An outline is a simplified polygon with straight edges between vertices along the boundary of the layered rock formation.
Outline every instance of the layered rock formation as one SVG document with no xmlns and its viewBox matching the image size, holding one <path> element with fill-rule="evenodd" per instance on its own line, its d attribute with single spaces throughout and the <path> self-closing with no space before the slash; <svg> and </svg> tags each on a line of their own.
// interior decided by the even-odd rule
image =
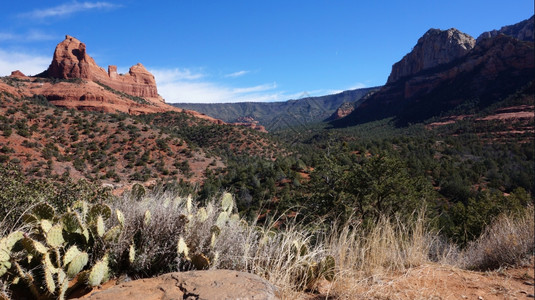
<svg viewBox="0 0 535 300">
<path fill-rule="evenodd" d="M 386 84 L 394 82 L 403 77 L 414 75 L 423 70 L 432 68 L 439 65 L 448 63 L 456 59 L 465 55 L 474 47 L 476 42 L 474 38 L 457 30 L 452 28 L 444 31 L 437 29 L 431 29 L 424 34 L 418 41 L 416 45 L 410 53 L 406 55 L 403 59 L 392 66 L 392 71 Z"/>
<path fill-rule="evenodd" d="M 385 118 L 393 117 L 398 125 L 423 121 L 429 118 L 443 114 L 464 103 L 470 102 L 469 106 L 483 108 L 508 96 L 532 81 L 535 70 L 534 43 L 503 34 L 480 40 L 474 45 L 474 40 L 467 35 L 451 30 L 439 32 L 430 29 L 419 41 L 416 47 L 399 62 L 394 65 L 388 83 L 382 89 L 365 100 L 347 117 L 333 122 L 334 126 L 348 126 Z M 517 24 L 507 28 L 525 28 Z M 534 31 L 526 27 L 523 32 Z M 436 61 L 429 60 L 434 57 Z M 451 51 L 446 49 L 457 49 Z"/>
<path fill-rule="evenodd" d="M 47 71 L 45 71 L 46 76 L 61 79 L 69 79 L 78 78 L 91 81 L 99 82 L 114 89 L 128 94 L 137 97 L 145 98 L 152 102 L 161 102 L 165 101 L 158 95 L 155 79 L 153 75 L 145 69 L 143 65 L 139 63 L 131 67 L 128 74 L 122 75 L 117 74 L 117 66 L 109 66 L 107 72 L 102 68 L 98 66 L 92 57 L 87 54 L 86 45 L 75 38 L 71 36 L 67 35 L 64 41 L 58 44 L 54 53 L 53 59 Z"/>
<path fill-rule="evenodd" d="M 534 42 L 535 39 L 534 34 L 534 26 L 535 28 L 534 22 L 535 16 L 532 17 L 519 23 L 512 25 L 503 27 L 499 30 L 494 30 L 486 32 L 480 35 L 477 39 L 477 43 L 485 39 L 491 38 L 501 34 L 507 35 L 515 38 L 519 40 L 526 41 Z"/>
<path fill-rule="evenodd" d="M 334 112 L 330 119 L 331 120 L 335 120 L 340 119 L 345 117 L 354 111 L 355 108 L 353 104 L 351 103 L 345 102 Z"/>
</svg>

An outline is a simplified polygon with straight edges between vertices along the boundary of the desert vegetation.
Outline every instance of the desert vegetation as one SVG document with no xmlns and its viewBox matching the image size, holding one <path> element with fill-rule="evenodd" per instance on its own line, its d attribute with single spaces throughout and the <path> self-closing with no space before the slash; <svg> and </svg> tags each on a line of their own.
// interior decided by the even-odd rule
<svg viewBox="0 0 535 300">
<path fill-rule="evenodd" d="M 323 219 L 295 218 L 281 222 L 285 214 L 277 214 L 261 223 L 249 221 L 239 215 L 233 196 L 226 192 L 206 201 L 163 187 L 147 190 L 139 184 L 121 197 L 114 197 L 102 192 L 97 195 L 82 192 L 81 182 L 48 194 L 42 194 L 27 203 L 14 202 L 14 208 L 25 208 L 18 218 L 6 218 L 2 219 L 1 260 L 0 276 L 3 287 L 3 296 L 16 298 L 28 293 L 37 298 L 67 298 L 73 290 L 97 285 L 113 277 L 145 278 L 172 271 L 199 269 L 230 269 L 254 273 L 277 285 L 286 297 L 298 297 L 303 291 L 316 292 L 324 286 L 322 293 L 324 297 L 349 298 L 359 295 L 366 297 L 377 284 L 373 279 L 420 266 L 432 264 L 474 270 L 493 270 L 527 263 L 534 253 L 534 220 L 532 204 L 513 213 L 501 214 L 486 227 L 481 235 L 464 248 L 447 240 L 443 234 L 433 228 L 426 207 L 419 207 L 408 216 L 394 213 L 378 215 L 376 222 L 367 224 L 357 214 L 341 219 Z M 53 199 L 76 192 L 75 197 L 65 197 L 63 203 Z M 77 285 L 68 284 L 76 278 Z"/>
<path fill-rule="evenodd" d="M 108 278 L 146 278 L 172 271 L 225 268 L 255 273 L 277 285 L 289 299 L 299 297 L 305 292 L 342 299 L 360 295 L 365 298 L 386 297 L 389 287 L 382 281 L 390 276 L 429 266 L 479 271 L 498 270 L 528 263 L 534 252 L 533 221 L 533 140 L 528 137 L 533 130 L 533 118 L 502 120 L 490 117 L 496 112 L 520 105 L 534 105 L 523 89 L 505 100 L 455 123 L 431 127 L 440 119 L 398 128 L 388 119 L 343 129 L 333 129 L 321 124 L 266 133 L 229 125 L 216 125 L 183 113 L 167 113 L 136 116 L 67 110 L 50 105 L 46 98 L 38 96 L 22 99 L 3 93 L 0 120 L 0 215 L 2 219 L 2 277 L 4 296 L 16 297 L 27 291 L 40 298 L 68 297 L 74 290 L 100 284 Z M 65 227 L 73 217 L 80 220 L 76 226 Z M 70 256 L 78 257 L 76 268 L 71 265 Z M 61 238 L 49 240 L 51 234 Z"/>
</svg>

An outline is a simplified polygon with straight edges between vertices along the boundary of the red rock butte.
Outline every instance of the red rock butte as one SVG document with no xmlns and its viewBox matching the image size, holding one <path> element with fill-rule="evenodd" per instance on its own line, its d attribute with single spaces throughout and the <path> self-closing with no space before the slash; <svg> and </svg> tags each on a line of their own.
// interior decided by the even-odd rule
<svg viewBox="0 0 535 300">
<path fill-rule="evenodd" d="M 139 63 L 131 67 L 127 75 L 117 74 L 117 66 L 109 66 L 107 72 L 96 64 L 93 58 L 87 54 L 86 45 L 72 36 L 66 35 L 65 40 L 58 44 L 55 50 L 52 62 L 46 72 L 47 76 L 55 78 L 66 79 L 78 78 L 101 83 L 119 91 L 135 96 L 144 98 L 152 102 L 164 102 L 163 98 L 158 95 L 155 78 L 143 65 Z"/>
</svg>

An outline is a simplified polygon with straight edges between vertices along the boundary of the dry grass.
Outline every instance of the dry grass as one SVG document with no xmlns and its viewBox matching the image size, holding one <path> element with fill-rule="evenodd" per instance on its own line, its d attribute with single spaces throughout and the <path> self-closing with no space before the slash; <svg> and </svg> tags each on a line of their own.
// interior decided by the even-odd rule
<svg viewBox="0 0 535 300">
<path fill-rule="evenodd" d="M 388 274 L 400 273 L 423 264 L 430 263 L 432 257 L 446 258 L 448 253 L 442 250 L 450 250 L 443 247 L 439 249 L 438 244 L 440 240 L 438 235 L 428 228 L 423 208 L 419 213 L 414 215 L 411 222 L 407 224 L 402 222 L 398 219 L 393 220 L 382 217 L 375 226 L 366 231 L 358 226 L 344 226 L 338 231 L 333 232 L 327 237 L 326 242 L 330 254 L 337 258 L 338 268 L 337 280 L 331 286 L 330 295 L 342 299 L 351 299 L 358 295 L 364 298 L 368 298 L 367 294 L 373 285 L 376 289 L 381 283 L 381 279 Z M 443 252 L 437 254 L 438 249 Z"/>
<path fill-rule="evenodd" d="M 212 268 L 230 269 L 250 272 L 265 278 L 281 290 L 283 298 L 294 299 L 308 295 L 303 292 L 319 292 L 317 299 L 331 299 L 424 298 L 439 291 L 428 290 L 435 282 L 429 282 L 428 287 L 419 291 L 418 282 L 425 282 L 434 266 L 450 273 L 460 266 L 475 269 L 486 269 L 515 264 L 534 253 L 534 235 L 533 206 L 519 215 L 505 215 L 498 218 L 479 239 L 462 252 L 428 227 L 428 222 L 423 209 L 404 221 L 382 217 L 372 228 L 365 228 L 358 222 L 354 220 L 344 224 L 333 224 L 327 229 L 320 219 L 313 224 L 287 223 L 283 230 L 276 230 L 277 218 L 260 226 L 240 220 L 227 221 L 221 228 L 215 244 L 211 243 L 212 230 L 222 210 L 219 199 L 215 199 L 201 208 L 192 201 L 192 205 L 188 205 L 188 200 L 169 193 L 149 194 L 139 201 L 127 196 L 111 205 L 123 212 L 126 222 L 119 240 L 107 249 L 94 249 L 111 253 L 117 263 L 113 267 L 117 274 L 125 271 L 136 277 L 147 277 L 166 272 L 189 269 L 193 266 L 177 252 L 178 239 L 182 236 L 192 251 L 206 254 L 210 259 Z M 315 277 L 307 273 L 311 266 L 317 266 L 326 256 L 332 256 L 336 262 L 334 281 L 328 282 L 320 275 Z M 136 246 L 136 261 L 132 264 L 128 263 L 125 254 L 133 242 Z M 415 279 L 415 285 L 410 287 L 410 294 L 402 295 L 402 286 L 412 285 Z M 206 211 L 206 217 L 202 220 L 198 217 L 201 210 Z M 145 222 L 146 211 L 150 211 L 150 222 Z"/>
<path fill-rule="evenodd" d="M 530 257 L 535 254 L 535 232 L 534 210 L 533 206 L 530 206 L 522 212 L 515 214 L 504 214 L 500 216 L 489 226 L 485 230 L 479 238 L 468 246 L 463 254 L 462 267 L 477 270 L 486 270 L 497 269 L 501 267 L 520 265 Z"/>
</svg>

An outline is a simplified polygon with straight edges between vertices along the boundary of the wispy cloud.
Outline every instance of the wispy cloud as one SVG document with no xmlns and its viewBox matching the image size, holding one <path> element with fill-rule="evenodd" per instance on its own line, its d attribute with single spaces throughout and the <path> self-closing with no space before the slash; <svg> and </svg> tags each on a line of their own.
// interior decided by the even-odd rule
<svg viewBox="0 0 535 300">
<path fill-rule="evenodd" d="M 162 84 L 184 80 L 192 80 L 199 79 L 205 76 L 202 72 L 197 72 L 186 68 L 182 69 L 178 68 L 172 69 L 152 69 L 151 71 L 153 74 Z"/>
<path fill-rule="evenodd" d="M 36 55 L 25 53 L 8 51 L 0 49 L 0 76 L 10 75 L 12 71 L 17 70 L 21 71 L 27 75 L 34 75 L 40 73 L 48 68 L 51 58 L 47 56 Z"/>
<path fill-rule="evenodd" d="M 242 102 L 258 102 L 281 101 L 333 94 L 352 89 L 362 88 L 366 86 L 361 83 L 357 83 L 343 90 L 325 89 L 318 89 L 309 91 L 293 92 L 288 92 L 280 89 L 276 82 L 260 84 L 249 86 L 236 86 L 224 81 L 218 81 L 217 78 L 221 79 L 221 76 L 211 76 L 211 74 L 200 71 L 196 71 L 189 69 L 173 68 L 175 69 L 149 69 L 155 76 L 159 92 L 168 103 L 219 103 Z M 222 77 L 228 77 L 229 74 Z"/>
<path fill-rule="evenodd" d="M 277 90 L 277 84 L 273 83 L 261 84 L 252 86 L 238 87 L 228 85 L 210 80 L 211 76 L 202 72 L 188 69 L 156 69 L 150 70 L 155 76 L 157 83 L 159 93 L 170 103 L 186 102 L 207 103 L 238 102 L 247 102 L 252 101 L 257 102 L 286 100 L 284 92 Z"/>
<path fill-rule="evenodd" d="M 36 9 L 32 11 L 20 14 L 19 17 L 30 18 L 43 19 L 53 17 L 62 17 L 71 15 L 80 12 L 98 9 L 111 9 L 119 7 L 119 5 L 107 2 L 79 2 L 76 1 L 56 6 L 42 9 Z"/>
<path fill-rule="evenodd" d="M 235 88 L 218 84 L 213 82 L 188 82 L 184 81 L 174 82 L 169 82 L 161 84 L 157 80 L 159 93 L 170 103 L 218 103 L 241 102 L 253 102 L 276 101 L 284 99 L 284 93 L 272 89 L 268 90 L 266 85 L 262 85 L 254 87 L 239 88 Z"/>
<path fill-rule="evenodd" d="M 235 72 L 228 74 L 227 74 L 223 77 L 232 78 L 239 77 L 249 73 L 251 72 L 246 70 L 242 70 L 240 71 Z"/>
<path fill-rule="evenodd" d="M 249 93 L 260 92 L 274 89 L 278 88 L 276 83 L 271 83 L 273 84 L 264 84 L 250 87 L 240 88 L 234 88 L 233 87 L 232 92 L 236 94 L 245 94 Z"/>
<path fill-rule="evenodd" d="M 43 32 L 39 30 L 30 30 L 24 34 L 18 34 L 7 32 L 0 32 L 0 41 L 9 42 L 25 42 L 44 41 L 57 39 L 57 37 L 53 35 Z"/>
</svg>

